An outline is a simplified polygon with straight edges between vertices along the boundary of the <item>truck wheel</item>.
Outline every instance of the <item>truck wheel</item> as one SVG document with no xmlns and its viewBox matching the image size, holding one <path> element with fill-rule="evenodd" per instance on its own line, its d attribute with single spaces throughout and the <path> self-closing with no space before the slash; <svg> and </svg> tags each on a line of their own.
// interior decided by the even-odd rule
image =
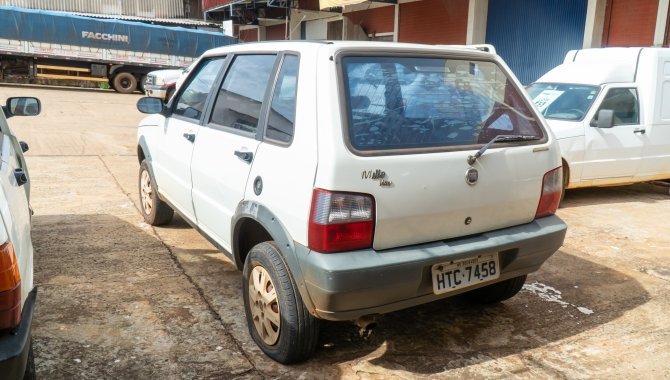
<svg viewBox="0 0 670 380">
<path fill-rule="evenodd" d="M 172 219 L 174 212 L 170 206 L 159 198 L 155 185 L 147 164 L 146 159 L 140 164 L 139 179 L 140 208 L 146 223 L 153 226 L 163 225 L 169 223 Z"/>
<path fill-rule="evenodd" d="M 145 88 L 148 77 L 146 74 L 140 77 L 140 80 L 138 84 L 139 88 L 139 89 L 142 93 L 146 93 Z"/>
<path fill-rule="evenodd" d="M 471 291 L 465 294 L 471 301 L 482 304 L 491 304 L 501 302 L 515 296 L 522 288 L 526 280 L 527 276 L 523 275 L 486 286 Z"/>
<path fill-rule="evenodd" d="M 121 93 L 128 94 L 133 93 L 137 88 L 137 80 L 133 74 L 126 72 L 122 72 L 118 74 L 113 78 L 113 86 L 116 91 Z"/>
<path fill-rule="evenodd" d="M 274 360 L 283 364 L 295 363 L 306 359 L 315 351 L 318 339 L 319 329 L 318 320 L 309 313 L 303 302 L 290 272 L 284 260 L 274 242 L 264 242 L 253 247 L 246 258 L 243 273 L 243 296 L 248 327 L 251 336 L 264 353 Z"/>
</svg>

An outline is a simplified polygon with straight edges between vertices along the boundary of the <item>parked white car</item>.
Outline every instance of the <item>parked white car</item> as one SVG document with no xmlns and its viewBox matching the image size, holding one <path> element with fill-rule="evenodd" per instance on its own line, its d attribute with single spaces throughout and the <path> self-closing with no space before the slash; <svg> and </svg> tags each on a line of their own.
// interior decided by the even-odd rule
<svg viewBox="0 0 670 380">
<path fill-rule="evenodd" d="M 604 48 L 569 51 L 566 56 L 563 64 L 550 71 L 528 87 L 528 91 L 539 111 L 543 114 L 560 143 L 563 159 L 565 187 L 569 189 L 581 187 L 619 185 L 670 178 L 670 48 Z"/>
<path fill-rule="evenodd" d="M 521 289 L 528 273 L 535 271 L 562 245 L 567 227 L 555 214 L 562 190 L 560 148 L 516 79 L 498 56 L 470 48 L 445 48 L 423 45 L 362 42 L 285 42 L 239 45 L 207 51 L 168 105 L 155 98 L 141 98 L 137 109 L 149 115 L 138 128 L 139 192 L 145 222 L 154 225 L 169 223 L 175 210 L 243 270 L 242 290 L 250 336 L 268 356 L 284 364 L 306 359 L 316 349 L 319 318 L 337 321 L 359 320 L 466 292 L 474 300 L 485 303 L 498 302 L 513 296 Z"/>
<path fill-rule="evenodd" d="M 39 114 L 41 106 L 37 98 L 10 98 L 0 113 L 0 186 L 2 190 L 0 197 L 0 281 L 0 376 L 4 379 L 33 379 L 35 374 L 31 338 L 31 328 L 37 289 L 33 287 L 33 248 L 31 238 L 31 212 L 29 204 L 29 178 L 23 152 L 29 148 L 26 143 L 18 141 L 7 124 L 6 118 L 14 116 L 31 116 Z"/>
</svg>

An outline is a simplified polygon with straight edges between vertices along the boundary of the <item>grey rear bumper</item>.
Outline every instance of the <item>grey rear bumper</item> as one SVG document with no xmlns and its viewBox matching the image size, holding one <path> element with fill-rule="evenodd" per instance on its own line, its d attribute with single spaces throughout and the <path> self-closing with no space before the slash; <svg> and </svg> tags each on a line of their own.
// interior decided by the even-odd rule
<svg viewBox="0 0 670 380">
<path fill-rule="evenodd" d="M 371 249 L 322 255 L 296 243 L 296 252 L 302 275 L 301 288 L 309 294 L 305 302 L 319 318 L 331 320 L 352 320 L 364 315 L 386 313 L 429 302 L 475 289 L 477 285 L 441 295 L 432 294 L 431 266 L 446 261 L 495 252 L 499 253 L 501 273 L 497 282 L 536 271 L 555 252 L 561 247 L 567 230 L 566 224 L 555 215 L 534 220 L 530 223 L 463 238 L 379 251 Z"/>
</svg>

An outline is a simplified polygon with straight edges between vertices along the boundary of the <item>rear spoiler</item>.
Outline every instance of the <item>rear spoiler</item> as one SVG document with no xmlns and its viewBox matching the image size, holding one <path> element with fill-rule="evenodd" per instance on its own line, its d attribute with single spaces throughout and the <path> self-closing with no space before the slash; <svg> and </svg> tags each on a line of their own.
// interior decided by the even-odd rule
<svg viewBox="0 0 670 380">
<path fill-rule="evenodd" d="M 452 48 L 460 48 L 473 49 L 493 54 L 497 54 L 496 50 L 494 46 L 490 44 L 474 44 L 470 45 L 435 45 L 439 47 Z"/>
</svg>

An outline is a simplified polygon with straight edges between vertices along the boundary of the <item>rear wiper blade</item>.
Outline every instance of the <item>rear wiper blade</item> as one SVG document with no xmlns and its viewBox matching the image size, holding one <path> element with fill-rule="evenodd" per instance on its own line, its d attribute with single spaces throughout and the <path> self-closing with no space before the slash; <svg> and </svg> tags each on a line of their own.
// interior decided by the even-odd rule
<svg viewBox="0 0 670 380">
<path fill-rule="evenodd" d="M 540 140 L 541 137 L 530 135 L 497 135 L 480 149 L 478 152 L 473 155 L 470 155 L 467 159 L 468 165 L 473 165 L 479 157 L 483 155 L 485 151 L 489 149 L 492 144 L 499 142 L 529 141 Z"/>
</svg>

